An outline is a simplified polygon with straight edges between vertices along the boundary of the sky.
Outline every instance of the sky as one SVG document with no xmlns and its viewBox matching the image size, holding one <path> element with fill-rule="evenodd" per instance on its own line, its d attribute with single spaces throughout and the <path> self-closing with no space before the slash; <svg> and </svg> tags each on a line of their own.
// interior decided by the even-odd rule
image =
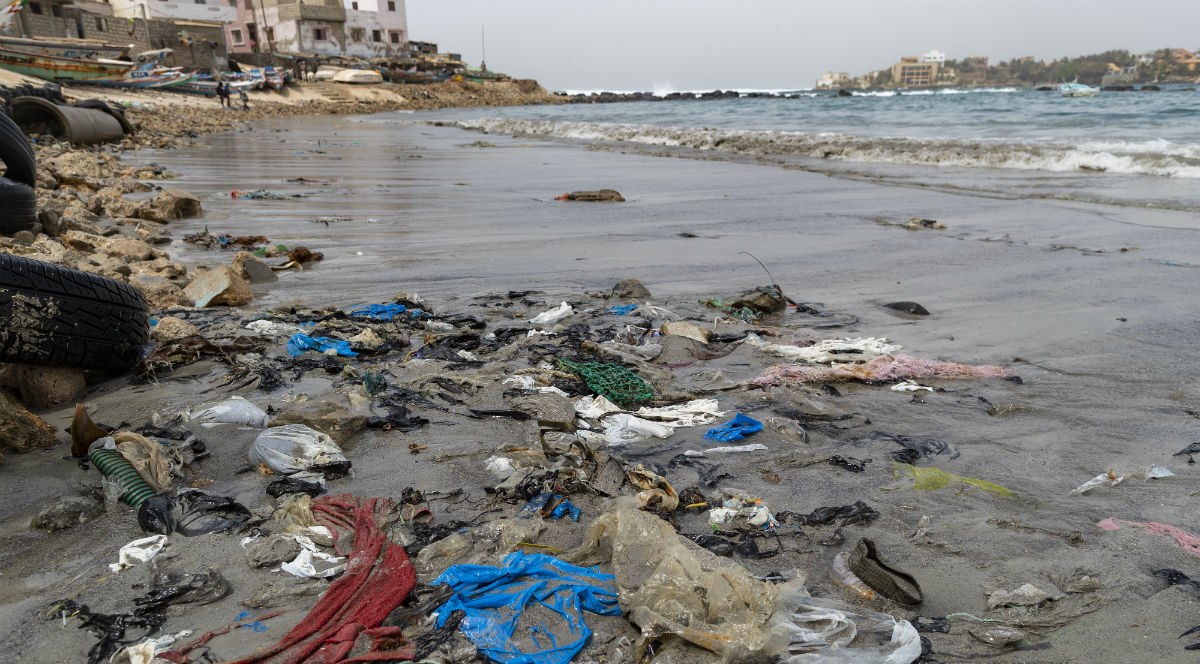
<svg viewBox="0 0 1200 664">
<path fill-rule="evenodd" d="M 858 75 L 889 66 L 903 56 L 938 50 L 955 60 L 970 55 L 987 55 L 992 63 L 1027 55 L 1046 60 L 1123 49 L 1137 53 L 1167 47 L 1200 49 L 1200 0 L 894 0 L 603 0 L 406 0 L 410 39 L 436 42 L 443 51 L 461 53 L 471 66 L 479 66 L 485 43 L 487 67 L 520 78 L 534 78 L 550 90 L 601 90 L 624 91 L 808 88 L 828 69 Z"/>
</svg>

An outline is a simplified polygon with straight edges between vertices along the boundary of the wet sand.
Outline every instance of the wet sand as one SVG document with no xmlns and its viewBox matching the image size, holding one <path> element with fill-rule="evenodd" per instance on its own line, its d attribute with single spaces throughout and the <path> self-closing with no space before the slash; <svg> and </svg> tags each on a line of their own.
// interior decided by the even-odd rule
<svg viewBox="0 0 1200 664">
<path fill-rule="evenodd" d="M 183 235 L 201 230 L 254 234 L 324 252 L 327 258 L 304 272 L 284 274 L 244 310 L 247 315 L 290 302 L 341 307 L 417 292 L 443 311 L 472 311 L 474 296 L 533 288 L 547 309 L 564 299 L 600 307 L 595 295 L 626 276 L 640 279 L 654 293 L 653 302 L 710 324 L 715 314 L 695 302 L 713 296 L 728 298 L 771 280 L 743 250 L 762 260 L 787 296 L 860 321 L 829 336 L 884 336 L 917 357 L 1002 365 L 1023 380 L 922 381 L 944 390 L 916 397 L 879 386 L 839 385 L 840 397 L 815 389 L 734 390 L 717 395 L 724 410 L 764 414 L 783 406 L 851 416 L 847 430 L 811 429 L 808 444 L 786 442 L 766 431 L 755 438 L 771 449 L 728 459 L 729 483 L 763 497 L 774 511 L 800 511 L 864 500 L 883 515 L 870 525 L 846 527 L 847 541 L 872 536 L 891 561 L 918 577 L 927 598 L 917 612 L 881 604 L 898 617 L 985 613 L 988 591 L 1096 577 L 1101 587 L 1070 599 L 1095 610 L 1055 630 L 1034 630 L 1018 652 L 994 651 L 964 633 L 974 623 L 961 619 L 951 634 L 930 633 L 935 661 L 961 661 L 987 654 L 1003 662 L 1192 661 L 1176 636 L 1197 623 L 1196 598 L 1183 587 L 1164 587 L 1151 573 L 1166 566 L 1194 575 L 1197 559 L 1172 541 L 1131 529 L 1107 533 L 1094 524 L 1107 517 L 1172 524 L 1195 534 L 1193 466 L 1171 455 L 1194 440 L 1196 384 L 1188 372 L 1198 354 L 1192 242 L 1200 225 L 1191 215 L 1041 201 L 1003 200 L 845 180 L 771 166 L 597 151 L 411 123 L 422 116 L 400 114 L 358 118 L 304 118 L 208 137 L 194 150 L 126 154 L 125 162 L 154 161 L 182 175 L 177 184 L 202 197 L 206 216 L 171 224 L 173 258 L 194 266 L 228 261 L 231 256 L 182 244 Z M 49 600 L 75 595 L 99 611 L 126 608 L 138 570 L 113 579 L 105 567 L 121 544 L 142 535 L 130 510 L 120 507 L 85 525 L 51 535 L 26 526 L 37 503 L 98 479 L 63 458 L 64 448 L 9 458 L 4 525 L 10 534 L 1 548 L 3 650 L 28 662 L 79 661 L 93 640 L 86 632 L 39 616 Z M 505 422 L 441 422 L 410 434 L 361 434 L 348 448 L 357 473 L 331 487 L 365 496 L 460 485 L 478 500 L 488 480 L 480 465 L 498 446 L 526 436 L 523 426 Z M 129 388 L 122 379 L 99 386 L 85 397 L 105 422 L 139 422 L 152 410 L 165 413 L 224 397 L 220 368 L 201 363 L 154 384 Z M 874 430 L 947 440 L 962 456 L 931 462 L 947 471 L 1000 484 L 1017 494 L 1007 499 L 966 487 L 920 492 L 894 470 L 888 445 L 854 441 Z M 223 627 L 241 610 L 235 603 L 264 578 L 243 565 L 234 535 L 175 539 L 180 569 L 220 560 L 235 592 L 220 603 L 173 613 L 163 631 Z M 205 436 L 213 455 L 200 466 L 212 492 L 237 497 L 253 509 L 267 500 L 259 477 L 234 474 L 255 431 L 230 429 Z M 807 537 L 786 537 L 784 557 L 740 561 L 756 573 L 798 567 L 815 595 L 842 596 L 828 580 L 829 563 L 840 547 L 821 546 L 819 527 Z M 675 369 L 676 381 L 698 392 L 751 379 L 775 360 L 744 346 L 726 358 Z M 1071 489 L 1112 467 L 1122 474 L 1158 464 L 1177 475 L 1149 482 L 1134 480 L 1073 497 Z M 219 650 L 229 657 L 280 637 L 307 607 L 299 606 L 261 635 L 235 634 Z M 552 200 L 563 191 L 614 187 L 628 199 L 624 204 L 569 204 Z M 550 524 L 547 541 L 573 546 L 602 503 L 583 498 L 584 522 Z M 623 621 L 608 618 L 579 662 L 613 655 Z M 663 462 L 679 451 L 705 445 L 699 427 L 681 432 L 643 460 Z M 230 189 L 315 193 L 285 202 L 231 199 Z M 811 461 L 832 453 L 874 459 L 862 474 Z M 895 315 L 879 305 L 898 299 L 921 302 L 933 315 L 917 319 Z M 909 231 L 894 225 L 915 216 L 937 219 L 946 230 Z M 469 507 L 433 503 L 438 519 L 473 517 Z M 770 323 L 803 331 L 812 320 L 791 311 Z M 327 187 L 286 183 L 296 177 L 340 179 Z M 285 394 L 249 391 L 246 396 L 265 406 Z M 55 428 L 68 425 L 70 411 L 42 414 Z M 298 390 L 318 395 L 329 381 L 313 378 Z M 433 454 L 409 455 L 409 442 L 428 444 Z M 924 537 L 912 538 L 923 515 L 930 518 Z M 701 516 L 688 517 L 692 533 L 704 530 Z"/>
</svg>

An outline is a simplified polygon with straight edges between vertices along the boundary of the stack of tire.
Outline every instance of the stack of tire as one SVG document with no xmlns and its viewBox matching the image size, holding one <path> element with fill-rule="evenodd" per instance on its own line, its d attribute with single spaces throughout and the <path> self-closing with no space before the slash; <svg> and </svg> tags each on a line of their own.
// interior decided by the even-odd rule
<svg viewBox="0 0 1200 664">
<path fill-rule="evenodd" d="M 62 366 L 105 371 L 125 371 L 140 361 L 148 341 L 148 307 L 142 295 L 134 288 L 122 282 L 77 270 L 0 252 L 0 362 L 48 366 Z M 36 183 L 36 162 L 29 140 L 11 119 L 0 111 L 0 158 L 5 168 L 4 176 L 0 178 L 0 236 L 32 229 L 37 221 L 36 197 L 33 188 Z"/>
</svg>

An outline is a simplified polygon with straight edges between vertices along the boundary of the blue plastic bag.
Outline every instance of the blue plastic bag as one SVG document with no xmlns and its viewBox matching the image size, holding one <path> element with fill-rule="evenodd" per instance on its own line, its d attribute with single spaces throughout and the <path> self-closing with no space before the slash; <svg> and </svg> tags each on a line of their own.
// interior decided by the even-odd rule
<svg viewBox="0 0 1200 664">
<path fill-rule="evenodd" d="M 347 314 L 353 317 L 362 317 L 385 321 L 391 321 L 397 316 L 407 313 L 412 318 L 428 317 L 427 313 L 419 309 L 409 309 L 404 305 L 393 303 L 385 304 L 370 304 L 361 306 L 351 310 Z"/>
<path fill-rule="evenodd" d="M 724 442 L 728 441 L 741 440 L 746 436 L 760 431 L 763 427 L 762 423 L 738 412 L 732 420 L 709 430 L 705 435 L 705 439 Z"/>
<path fill-rule="evenodd" d="M 326 337 L 314 337 L 301 333 L 296 333 L 288 340 L 287 349 L 291 356 L 297 357 L 310 350 L 314 350 L 323 353 L 330 349 L 334 349 L 339 356 L 356 357 L 357 353 L 353 352 L 348 341 L 333 339 Z"/>
<path fill-rule="evenodd" d="M 582 649 L 592 634 L 581 615 L 584 610 L 603 615 L 620 615 L 614 576 L 569 564 L 545 554 L 526 555 L 518 550 L 503 559 L 504 567 L 477 565 L 454 565 L 433 581 L 432 585 L 449 584 L 454 593 L 438 611 L 437 627 L 441 628 L 453 612 L 461 609 L 466 615 L 458 627 L 486 657 L 501 664 L 568 664 Z M 516 626 L 525 608 L 533 602 L 561 615 L 566 625 L 558 633 L 568 633 L 576 639 L 559 644 L 553 626 L 535 626 L 525 641 L 534 645 L 523 650 L 515 638 Z"/>
<path fill-rule="evenodd" d="M 616 315 L 626 315 L 632 312 L 638 308 L 638 304 L 626 304 L 624 305 L 614 305 L 608 309 L 608 313 Z"/>
<path fill-rule="evenodd" d="M 546 493 L 542 493 L 527 502 L 522 508 L 521 512 L 535 512 L 544 513 L 545 506 L 549 503 L 555 505 L 548 516 L 552 519 L 558 519 L 565 515 L 577 522 L 581 519 L 581 509 L 562 496 Z"/>
</svg>

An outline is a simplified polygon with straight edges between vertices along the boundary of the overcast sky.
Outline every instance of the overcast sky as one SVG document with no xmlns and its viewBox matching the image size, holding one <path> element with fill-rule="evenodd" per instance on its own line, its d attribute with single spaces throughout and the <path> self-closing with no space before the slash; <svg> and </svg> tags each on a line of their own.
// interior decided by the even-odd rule
<svg viewBox="0 0 1200 664">
<path fill-rule="evenodd" d="M 1025 55 L 1048 59 L 1122 49 L 1139 52 L 1165 47 L 1200 48 L 1200 0 L 846 0 L 821 2 L 798 0 L 406 0 L 410 38 L 438 43 L 441 50 L 461 53 L 471 66 L 478 66 L 481 56 L 481 28 L 485 28 L 488 67 L 517 77 L 535 78 L 551 90 L 574 89 L 634 90 L 744 88 L 781 89 L 810 87 L 825 70 L 846 71 L 854 75 L 889 66 L 902 55 L 917 55 L 936 48 L 955 60 L 973 54 L 989 56 L 992 63 Z"/>
</svg>

